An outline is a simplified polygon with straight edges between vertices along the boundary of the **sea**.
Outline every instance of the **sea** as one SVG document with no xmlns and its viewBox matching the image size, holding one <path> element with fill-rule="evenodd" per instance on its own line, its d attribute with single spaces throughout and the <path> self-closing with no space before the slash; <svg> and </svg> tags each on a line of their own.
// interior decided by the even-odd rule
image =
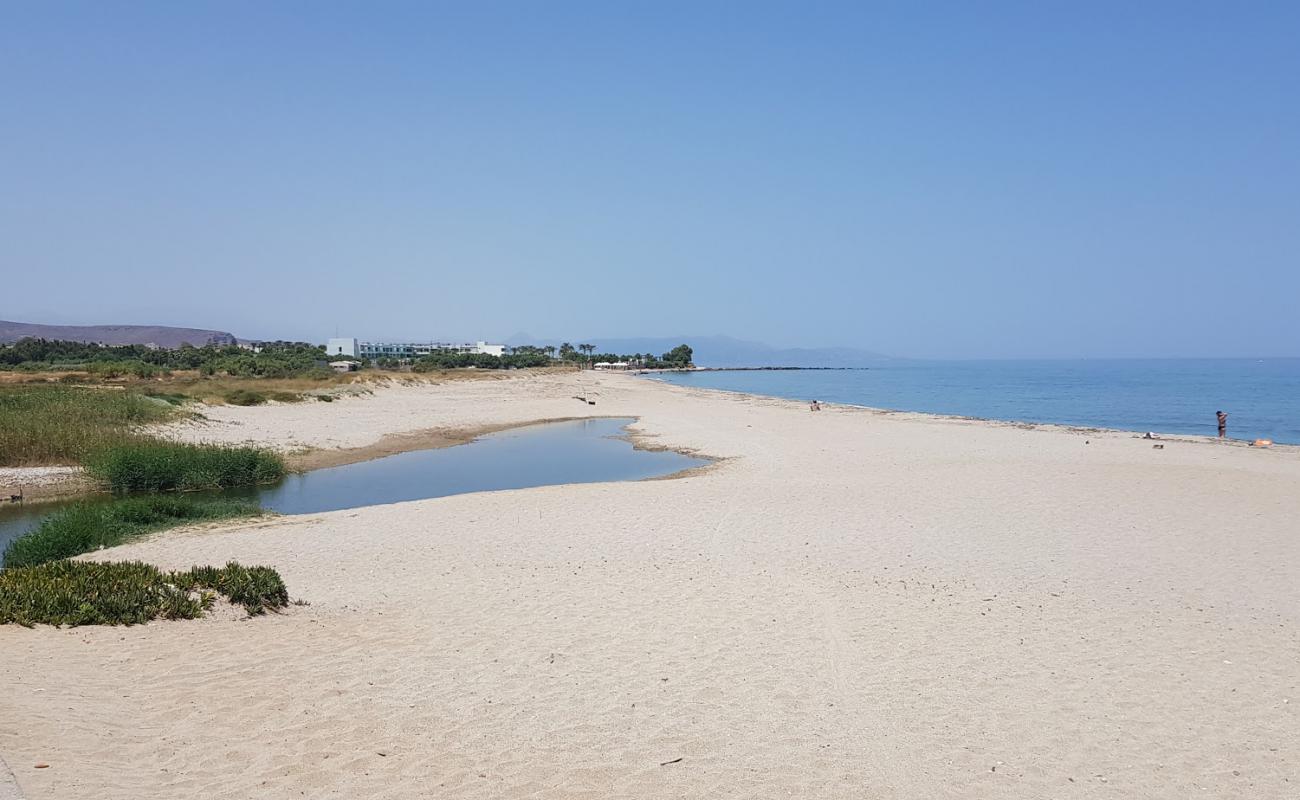
<svg viewBox="0 0 1300 800">
<path fill-rule="evenodd" d="M 1241 440 L 1268 439 L 1277 443 L 1300 444 L 1300 358 L 1255 359 L 897 361 L 866 369 L 728 370 L 651 374 L 654 379 L 686 386 L 734 391 L 805 401 L 815 400 L 876 408 L 1001 420 L 1172 434 L 1217 435 L 1216 410 L 1228 413 L 1228 437 Z"/>
</svg>

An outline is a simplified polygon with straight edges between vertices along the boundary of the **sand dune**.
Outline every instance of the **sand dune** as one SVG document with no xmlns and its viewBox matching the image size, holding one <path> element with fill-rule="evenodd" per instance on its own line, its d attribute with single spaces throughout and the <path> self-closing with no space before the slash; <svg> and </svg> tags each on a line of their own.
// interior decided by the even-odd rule
<svg viewBox="0 0 1300 800">
<path fill-rule="evenodd" d="M 177 567 L 235 559 L 277 566 L 302 606 L 269 618 L 150 624 L 137 628 L 0 629 L 0 749 L 29 798 L 395 798 L 898 797 L 902 798 L 1203 797 L 1296 798 L 1300 786 L 1300 453 L 1171 440 L 1163 451 L 1123 433 L 1074 433 L 834 407 L 814 415 L 801 404 L 665 386 L 627 376 L 551 376 L 402 388 L 330 404 L 213 409 L 209 424 L 180 431 L 184 437 L 322 447 L 363 447 L 388 434 L 593 414 L 637 416 L 642 442 L 693 449 L 725 459 L 713 469 L 681 480 L 563 486 L 444 498 L 168 535 L 101 554 Z"/>
</svg>

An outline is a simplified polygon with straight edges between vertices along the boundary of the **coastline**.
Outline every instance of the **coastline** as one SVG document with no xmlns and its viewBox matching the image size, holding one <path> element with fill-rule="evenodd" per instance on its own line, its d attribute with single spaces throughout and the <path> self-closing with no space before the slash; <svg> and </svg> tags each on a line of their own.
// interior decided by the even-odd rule
<svg viewBox="0 0 1300 800">
<path fill-rule="evenodd" d="M 1242 447 L 1258 450 L 1289 451 L 1300 454 L 1300 444 L 1272 442 L 1262 448 L 1255 447 L 1252 440 L 1228 437 L 1221 440 L 1215 436 L 1159 431 L 1141 431 L 1134 429 L 1006 419 L 968 415 L 886 408 L 853 403 L 820 400 L 822 408 L 848 409 L 903 419 L 914 418 L 938 421 L 961 422 L 1010 427 L 1026 430 L 1039 430 L 1081 434 L 1118 435 L 1158 442 L 1175 442 Z M 678 384 L 645 377 L 660 384 L 690 391 L 707 392 L 780 401 L 807 408 L 807 400 L 740 390 Z M 705 371 L 765 371 L 760 369 L 738 370 L 728 369 L 702 370 Z M 632 377 L 639 377 L 644 373 L 635 373 Z"/>
<path fill-rule="evenodd" d="M 1151 439 L 1145 435 L 1149 432 L 1121 428 L 1073 425 L 1058 423 L 1009 420 L 965 415 L 883 408 L 859 404 L 830 401 L 820 401 L 823 410 L 836 409 L 860 412 L 903 420 L 909 419 L 953 423 L 966 423 L 1024 430 L 1130 438 L 1157 443 L 1173 442 L 1221 447 L 1241 447 L 1256 452 L 1268 451 L 1300 454 L 1300 444 L 1280 443 L 1274 442 L 1263 448 L 1255 447 L 1251 440 L 1228 438 L 1222 439 L 1207 435 L 1155 432 Z M 774 395 L 711 387 L 700 387 L 655 381 L 659 384 L 690 392 L 715 393 L 743 398 L 752 398 L 782 402 L 806 411 L 808 402 Z"/>
<path fill-rule="evenodd" d="M 725 466 L 674 480 L 537 487 L 218 526 L 102 551 L 97 559 L 142 559 L 169 569 L 234 560 L 277 567 L 300 605 L 272 618 L 161 622 L 132 628 L 0 629 L 0 750 L 12 766 L 47 761 L 52 768 L 17 772 L 28 797 L 291 797 L 333 794 L 354 797 L 672 797 L 713 795 L 1025 797 L 1084 792 L 1116 797 L 1287 796 L 1300 776 L 1290 754 L 1300 747 L 1300 635 L 1299 461 L 1294 450 L 1175 445 L 1159 452 L 1126 432 L 1073 431 L 836 406 L 816 415 L 796 401 L 668 385 L 620 375 L 571 375 L 399 389 L 329 404 L 229 409 L 184 434 L 289 446 L 360 447 L 402 430 L 456 429 L 566 416 L 632 416 L 635 443 L 720 456 Z"/>
</svg>

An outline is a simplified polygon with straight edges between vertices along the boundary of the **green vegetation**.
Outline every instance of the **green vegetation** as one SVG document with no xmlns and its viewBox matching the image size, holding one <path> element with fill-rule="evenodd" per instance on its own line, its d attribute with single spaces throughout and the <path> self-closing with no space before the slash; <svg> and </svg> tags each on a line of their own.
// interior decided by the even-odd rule
<svg viewBox="0 0 1300 800">
<path fill-rule="evenodd" d="M 163 422 L 174 417 L 176 412 L 167 402 L 120 390 L 85 388 L 60 385 L 0 387 L 0 464 L 14 465 L 82 462 L 93 452 L 138 439 L 132 430 L 140 425 Z"/>
<path fill-rule="evenodd" d="M 146 389 L 142 392 L 146 397 L 163 402 L 176 407 L 182 406 L 191 399 L 187 396 L 183 394 L 172 392 L 165 392 L 152 389 Z"/>
<path fill-rule="evenodd" d="M 11 542 L 2 555 L 4 568 L 33 566 L 120 544 L 147 533 L 193 522 L 257 515 L 262 512 L 258 506 L 244 502 L 203 500 L 174 495 L 125 498 L 109 502 L 79 503 L 49 516 L 34 530 Z"/>
<path fill-rule="evenodd" d="M 324 365 L 327 359 L 323 347 L 299 342 L 277 342 L 263 343 L 253 350 L 233 345 L 196 347 L 187 345 L 173 349 L 133 345 L 114 346 L 28 338 L 6 347 L 0 347 L 0 368 L 28 371 L 80 369 L 105 377 L 152 377 L 170 370 L 198 370 L 203 374 L 254 377 L 293 377 L 329 373 Z"/>
<path fill-rule="evenodd" d="M 263 448 L 191 444 L 142 439 L 107 447 L 90 455 L 85 461 L 87 472 L 106 483 L 112 491 L 129 492 L 188 491 L 253 485 L 274 482 L 285 475 L 286 466 L 282 456 Z"/>
<path fill-rule="evenodd" d="M 138 360 L 130 360 L 126 361 L 98 361 L 87 364 L 84 368 L 92 375 L 107 379 L 113 379 L 128 376 L 140 378 L 151 378 L 161 374 L 167 374 L 169 370 Z"/>
<path fill-rule="evenodd" d="M 244 388 L 239 388 L 224 394 L 224 399 L 227 404 L 239 406 L 252 406 L 265 404 L 268 400 L 283 403 L 296 403 L 304 399 L 301 393 L 286 391 L 277 391 L 263 392 Z"/>
<path fill-rule="evenodd" d="M 243 567 L 232 560 L 223 568 L 196 566 L 185 572 L 172 573 L 171 577 L 175 586 L 183 591 L 196 591 L 211 589 L 227 597 L 231 602 L 242 606 L 252 615 L 261 615 L 268 609 L 283 608 L 289 601 L 287 590 L 279 574 L 269 567 Z"/>
<path fill-rule="evenodd" d="M 0 346 L 0 369 L 24 372 L 82 371 L 100 379 L 125 379 L 150 380 L 170 376 L 172 370 L 193 370 L 205 378 L 224 376 L 235 378 L 337 380 L 326 362 L 333 360 L 355 360 L 345 356 L 327 356 L 323 346 L 294 342 L 263 343 L 252 349 L 233 345 L 196 347 L 186 345 L 176 349 L 152 348 L 141 345 L 112 346 L 26 338 L 10 346 Z M 385 371 L 405 369 L 409 363 L 416 372 L 469 368 L 486 369 L 532 368 L 549 366 L 556 361 L 557 348 L 553 346 L 512 346 L 501 356 L 447 350 L 433 353 L 412 362 L 384 356 L 366 364 Z M 691 365 L 692 349 L 684 344 L 662 355 L 597 353 L 595 344 L 572 345 L 566 342 L 557 349 L 559 362 L 589 365 L 601 361 L 622 361 L 646 368 L 683 368 Z M 257 399 L 263 392 L 240 388 L 219 399 L 236 405 L 255 405 L 266 401 Z M 68 380 L 83 380 L 79 375 Z"/>
<path fill-rule="evenodd" d="M 599 362 L 625 362 L 640 368 L 653 369 L 683 369 L 692 366 L 693 349 L 684 343 L 657 357 L 649 353 L 620 354 L 608 353 L 595 353 L 595 345 L 587 344 L 572 345 L 566 342 L 559 347 L 559 356 L 562 361 L 592 364 Z"/>
<path fill-rule="evenodd" d="M 415 361 L 412 368 L 416 372 L 472 367 L 480 369 L 500 369 L 550 366 L 555 347 L 520 346 L 509 348 L 505 355 L 498 356 L 447 351 L 430 354 Z M 658 357 L 651 354 L 633 354 L 595 353 L 595 345 L 581 344 L 576 347 L 564 342 L 558 349 L 560 362 L 591 365 L 600 362 L 624 362 L 643 368 L 678 369 L 692 366 L 693 349 L 683 344 Z M 380 362 L 392 362 L 390 358 Z"/>
<path fill-rule="evenodd" d="M 114 491 L 156 491 L 219 488 L 273 482 L 284 475 L 286 468 L 281 456 L 259 448 L 180 444 L 160 441 L 139 432 L 140 426 L 175 419 L 182 396 L 175 394 L 153 396 L 117 389 L 99 389 L 46 384 L 40 386 L 0 387 L 0 464 L 10 465 L 82 463 L 93 477 L 101 479 Z M 298 393 L 276 392 L 271 397 L 299 399 Z"/>
<path fill-rule="evenodd" d="M 188 571 L 165 573 L 153 566 L 139 562 L 102 563 L 61 560 L 34 566 L 0 571 L 0 624 L 47 624 L 59 626 L 138 624 L 157 619 L 195 619 L 211 608 L 217 593 L 244 607 L 251 616 L 284 607 L 288 602 L 287 590 L 280 575 L 270 567 L 244 567 L 232 561 L 223 568 L 195 567 Z"/>
<path fill-rule="evenodd" d="M 252 406 L 264 404 L 267 400 L 266 394 L 248 389 L 237 389 L 226 394 L 225 399 L 227 404 L 239 406 Z"/>
</svg>

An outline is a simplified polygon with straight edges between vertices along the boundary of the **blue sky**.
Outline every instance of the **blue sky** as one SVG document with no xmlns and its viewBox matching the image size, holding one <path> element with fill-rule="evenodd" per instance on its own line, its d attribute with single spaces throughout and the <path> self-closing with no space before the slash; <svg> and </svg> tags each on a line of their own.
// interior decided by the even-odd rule
<svg viewBox="0 0 1300 800">
<path fill-rule="evenodd" d="M 1300 4 L 1290 3 L 312 3 L 8 3 L 0 5 L 0 260 L 4 274 L 0 318 L 69 323 L 159 323 L 221 328 L 246 336 L 320 340 L 336 332 L 365 337 L 616 337 L 723 333 L 784 346 L 848 345 L 912 357 L 1300 356 Z"/>
</svg>

